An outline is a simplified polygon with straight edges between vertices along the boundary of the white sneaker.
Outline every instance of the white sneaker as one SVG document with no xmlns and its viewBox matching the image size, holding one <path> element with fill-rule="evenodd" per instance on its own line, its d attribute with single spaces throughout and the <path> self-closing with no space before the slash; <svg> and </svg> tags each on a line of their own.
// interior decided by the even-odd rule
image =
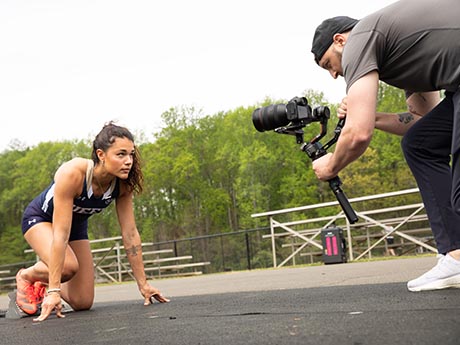
<svg viewBox="0 0 460 345">
<path fill-rule="evenodd" d="M 450 288 L 460 288 L 460 261 L 455 260 L 448 254 L 439 259 L 437 265 L 427 272 L 419 277 L 408 282 L 407 285 L 408 290 L 414 292 L 434 290 Z"/>
</svg>

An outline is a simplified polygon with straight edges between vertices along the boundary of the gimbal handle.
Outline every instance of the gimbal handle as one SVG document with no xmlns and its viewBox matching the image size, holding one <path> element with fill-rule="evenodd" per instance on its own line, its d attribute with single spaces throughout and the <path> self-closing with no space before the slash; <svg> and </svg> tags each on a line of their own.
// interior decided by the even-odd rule
<svg viewBox="0 0 460 345">
<path fill-rule="evenodd" d="M 337 176 L 332 179 L 328 180 L 329 185 L 331 189 L 335 195 L 342 209 L 350 223 L 353 224 L 357 222 L 358 221 L 358 217 L 355 212 L 348 200 L 348 199 L 343 191 L 340 187 L 342 183 L 339 177 Z"/>
<path fill-rule="evenodd" d="M 341 130 L 345 123 L 345 119 L 340 119 L 334 131 L 335 133 L 334 137 L 330 140 L 323 146 L 318 140 L 325 134 L 316 137 L 311 141 L 307 144 L 306 142 L 301 148 L 313 161 L 323 156 L 327 153 L 327 149 L 336 142 L 340 134 Z M 338 175 L 337 176 L 327 181 L 331 189 L 335 195 L 344 213 L 351 224 L 354 224 L 358 219 L 358 217 L 353 209 L 341 187 L 340 187 L 342 183 Z"/>
</svg>

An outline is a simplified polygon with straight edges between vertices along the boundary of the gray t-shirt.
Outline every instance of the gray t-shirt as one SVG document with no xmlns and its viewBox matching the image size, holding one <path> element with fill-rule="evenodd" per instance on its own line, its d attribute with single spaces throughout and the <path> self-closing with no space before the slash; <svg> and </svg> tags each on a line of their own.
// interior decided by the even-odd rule
<svg viewBox="0 0 460 345">
<path fill-rule="evenodd" d="M 378 70 L 379 78 L 386 83 L 411 92 L 417 92 L 441 90 L 456 91 L 460 84 L 460 0 L 401 0 L 374 13 L 361 19 L 351 32 L 345 45 L 342 58 L 342 64 L 347 87 L 347 91 L 354 82 L 371 71 Z"/>
</svg>

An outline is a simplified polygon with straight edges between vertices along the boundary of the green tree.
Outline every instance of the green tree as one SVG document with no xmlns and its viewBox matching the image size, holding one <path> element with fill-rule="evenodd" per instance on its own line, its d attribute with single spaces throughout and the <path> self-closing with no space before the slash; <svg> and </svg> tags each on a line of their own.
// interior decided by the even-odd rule
<svg viewBox="0 0 460 345">
<path fill-rule="evenodd" d="M 152 142 L 146 142 L 142 132 L 137 134 L 143 139 L 137 142 L 142 156 L 145 184 L 144 193 L 134 196 L 134 207 L 137 225 L 143 240 L 156 242 L 267 226 L 267 219 L 251 218 L 251 214 L 336 200 L 328 185 L 316 179 L 308 156 L 302 151 L 294 136 L 280 135 L 271 131 L 261 133 L 255 130 L 252 121 L 252 112 L 259 107 L 288 101 L 267 99 L 257 105 L 206 115 L 192 107 L 172 108 L 162 114 L 164 126 Z M 65 161 L 77 156 L 90 158 L 91 146 L 87 141 L 44 143 L 28 148 L 18 143 L 0 154 L 0 262 L 15 261 L 27 246 L 20 231 L 22 213 L 27 204 L 51 182 L 57 168 Z M 402 155 L 399 137 L 376 131 L 369 149 L 363 156 L 340 173 L 344 190 L 349 197 L 354 197 L 410 188 L 415 184 Z M 113 206 L 89 219 L 89 234 L 91 239 L 116 236 L 120 234 L 115 210 Z M 378 110 L 388 112 L 400 112 L 405 110 L 404 95 L 398 90 L 382 84 L 379 90 Z M 326 105 L 331 109 L 328 132 L 321 142 L 327 142 L 334 134 L 333 130 L 338 120 L 336 114 L 337 104 L 329 104 L 322 94 L 308 89 L 304 94 L 313 108 Z M 244 251 L 244 242 L 235 238 L 227 240 L 225 261 L 244 266 L 241 256 Z M 263 250 L 255 256 L 262 266 L 268 260 L 265 250 L 270 250 L 268 241 L 261 240 L 259 235 L 254 241 L 254 246 Z M 320 133 L 320 123 L 312 122 L 304 128 L 304 140 L 308 141 Z M 205 256 L 217 251 L 206 241 L 200 241 L 194 250 Z M 309 217 L 323 215 L 331 210 L 319 210 L 308 214 Z"/>
<path fill-rule="evenodd" d="M 21 224 L 22 214 L 26 206 L 52 181 L 55 171 L 63 162 L 88 151 L 88 145 L 82 141 L 78 142 L 64 142 L 58 143 L 48 142 L 42 143 L 33 148 L 28 148 L 24 150 L 7 150 L 0 155 L 0 233 L 0 253 L 5 253 L 5 257 L 13 257 L 17 258 L 24 257 L 23 250 L 28 247 L 21 234 Z"/>
</svg>

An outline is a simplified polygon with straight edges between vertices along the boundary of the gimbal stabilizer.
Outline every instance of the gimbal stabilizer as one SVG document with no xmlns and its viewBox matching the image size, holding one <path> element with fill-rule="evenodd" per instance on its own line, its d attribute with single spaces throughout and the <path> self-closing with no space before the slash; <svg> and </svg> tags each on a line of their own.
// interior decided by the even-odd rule
<svg viewBox="0 0 460 345">
<path fill-rule="evenodd" d="M 334 135 L 328 142 L 323 145 L 319 142 L 327 133 L 327 124 L 329 116 L 327 107 L 320 107 L 321 109 L 314 109 L 320 113 L 323 112 L 327 112 L 327 116 L 320 116 L 321 132 L 308 143 L 304 142 L 304 136 L 303 125 L 295 126 L 282 127 L 275 129 L 275 132 L 283 134 L 295 135 L 297 143 L 301 145 L 301 150 L 307 154 L 309 158 L 313 161 L 321 157 L 327 153 L 327 149 L 331 147 L 338 139 L 342 129 L 345 123 L 345 119 L 340 119 L 334 131 Z M 359 219 L 349 202 L 345 194 L 341 188 L 342 183 L 338 175 L 330 180 L 328 180 L 329 185 L 336 197 L 342 209 L 350 223 L 354 223 Z"/>
</svg>

